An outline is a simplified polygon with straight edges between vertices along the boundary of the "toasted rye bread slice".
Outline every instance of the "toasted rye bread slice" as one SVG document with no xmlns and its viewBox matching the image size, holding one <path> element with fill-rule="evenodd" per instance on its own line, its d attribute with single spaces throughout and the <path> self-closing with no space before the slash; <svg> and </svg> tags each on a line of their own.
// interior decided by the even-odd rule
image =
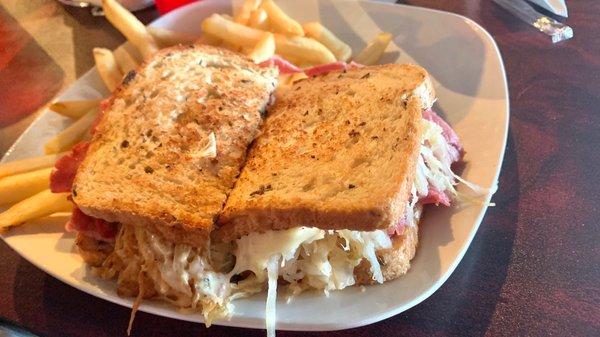
<svg viewBox="0 0 600 337">
<path fill-rule="evenodd" d="M 296 82 L 290 89 L 278 92 L 275 105 L 270 109 L 262 134 L 255 142 L 249 154 L 248 160 L 219 218 L 219 226 L 213 234 L 216 239 L 230 241 L 249 233 L 303 226 L 325 229 L 347 229 L 365 231 L 384 229 L 396 224 L 404 213 L 404 208 L 414 176 L 421 135 L 422 109 L 431 106 L 435 97 L 427 72 L 420 67 L 412 65 L 383 65 L 356 69 L 345 72 L 336 72 Z"/>
<path fill-rule="evenodd" d="M 277 69 L 258 66 L 243 56 L 223 49 L 200 45 L 189 45 L 164 49 L 146 61 L 135 74 L 131 72 L 109 100 L 93 137 L 86 157 L 77 173 L 72 192 L 74 201 L 85 214 L 109 221 L 141 226 L 158 231 L 171 241 L 203 246 L 245 160 L 247 147 L 259 132 L 263 113 L 277 82 Z M 216 155 L 211 155 L 211 133 L 216 137 Z"/>
</svg>

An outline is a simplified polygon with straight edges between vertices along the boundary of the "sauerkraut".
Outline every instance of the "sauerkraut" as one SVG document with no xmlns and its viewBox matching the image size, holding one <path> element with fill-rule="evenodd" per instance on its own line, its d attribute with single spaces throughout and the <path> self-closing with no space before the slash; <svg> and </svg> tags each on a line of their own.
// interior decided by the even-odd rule
<svg viewBox="0 0 600 337">
<path fill-rule="evenodd" d="M 255 276 L 255 282 L 264 283 L 267 279 L 267 266 L 269 261 L 273 256 L 277 256 L 278 266 L 278 276 L 289 283 L 290 289 L 298 291 L 308 288 L 319 289 L 326 292 L 333 290 L 342 289 L 355 283 L 353 272 L 354 268 L 365 258 L 371 263 L 371 271 L 376 281 L 383 282 L 383 277 L 375 253 L 378 249 L 391 248 L 391 240 L 388 234 L 384 231 L 379 230 L 370 232 L 343 230 L 324 230 L 316 228 L 298 227 L 285 230 L 269 231 L 262 233 L 252 233 L 237 240 L 235 253 L 236 259 L 235 267 L 230 274 L 234 275 L 246 271 L 251 271 Z"/>
<path fill-rule="evenodd" d="M 324 230 L 316 228 L 298 227 L 290 229 L 249 234 L 236 241 L 236 264 L 230 275 L 251 271 L 254 277 L 240 286 L 240 291 L 247 291 L 246 287 L 257 289 L 266 282 L 268 286 L 265 316 L 268 336 L 275 336 L 275 310 L 277 279 L 281 278 L 289 283 L 288 288 L 294 295 L 306 289 L 319 289 L 327 294 L 332 290 L 338 290 L 355 284 L 354 269 L 364 258 L 370 262 L 371 272 L 375 281 L 383 283 L 383 276 L 376 255 L 377 250 L 390 248 L 392 244 L 388 233 L 380 230 L 368 232 L 345 230 Z"/>
<path fill-rule="evenodd" d="M 229 315 L 232 308 L 231 301 L 234 297 L 232 293 L 235 285 L 229 282 L 229 278 L 227 274 L 217 271 L 208 261 L 207 254 L 187 244 L 175 244 L 158 235 L 138 226 L 122 225 L 116 239 L 114 251 L 105 261 L 102 266 L 93 270 L 96 274 L 104 278 L 117 278 L 119 294 L 127 296 L 152 297 L 164 300 L 184 309 L 202 312 L 207 326 L 214 320 Z M 228 251 L 220 252 L 231 248 L 215 246 L 216 251 L 211 254 L 228 256 Z M 223 258 L 221 263 L 229 263 Z"/>
<path fill-rule="evenodd" d="M 455 188 L 456 182 L 451 167 L 454 160 L 450 155 L 452 145 L 448 143 L 443 134 L 442 128 L 437 124 L 426 119 L 421 119 L 423 130 L 423 136 L 421 140 L 420 153 L 417 164 L 416 174 L 412 192 L 413 192 L 412 202 L 427 196 L 432 188 L 440 192 L 447 193 L 454 197 L 457 193 Z"/>
</svg>

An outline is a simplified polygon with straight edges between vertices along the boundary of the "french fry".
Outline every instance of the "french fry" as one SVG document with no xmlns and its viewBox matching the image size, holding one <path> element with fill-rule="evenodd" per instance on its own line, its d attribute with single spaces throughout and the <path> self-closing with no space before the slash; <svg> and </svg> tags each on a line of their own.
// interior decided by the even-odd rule
<svg viewBox="0 0 600 337">
<path fill-rule="evenodd" d="M 192 44 L 199 38 L 190 34 L 182 33 L 162 28 L 154 27 L 147 27 L 147 29 L 162 48 L 180 44 Z"/>
<path fill-rule="evenodd" d="M 98 106 L 101 100 L 75 100 L 71 101 L 58 101 L 53 103 L 49 105 L 49 109 L 59 114 L 70 118 L 77 119 L 81 117 L 91 109 Z"/>
<path fill-rule="evenodd" d="M 222 40 L 215 36 L 204 32 L 203 33 L 198 39 L 195 43 L 205 44 L 213 46 L 219 46 L 222 42 Z"/>
<path fill-rule="evenodd" d="M 255 10 L 259 7 L 261 0 L 245 0 L 241 7 L 240 6 L 239 12 L 235 15 L 234 20 L 234 22 L 244 25 L 248 25 L 248 23 L 250 16 L 251 12 Z"/>
<path fill-rule="evenodd" d="M 321 64 L 335 62 L 335 56 L 324 46 L 315 40 L 299 36 L 289 37 L 279 34 L 274 34 L 276 47 L 276 53 L 286 58 L 302 60 L 306 63 L 315 64 Z M 202 22 L 202 28 L 204 32 L 217 37 L 231 44 L 241 47 L 252 48 L 265 36 L 263 31 L 245 26 L 225 19 L 221 16 L 217 14 L 213 14 Z"/>
<path fill-rule="evenodd" d="M 301 25 L 290 17 L 278 6 L 271 0 L 266 0 L 261 4 L 261 8 L 265 10 L 268 16 L 271 28 L 276 32 L 289 36 L 304 36 L 304 31 Z"/>
<path fill-rule="evenodd" d="M 321 43 L 331 51 L 335 56 L 338 61 L 347 61 L 351 57 L 352 51 L 350 47 L 345 43 L 338 38 L 330 31 L 325 27 L 318 22 L 310 22 L 304 24 L 303 28 L 307 36 L 312 38 Z"/>
<path fill-rule="evenodd" d="M 242 52 L 243 54 L 245 49 L 250 49 L 252 48 L 242 47 L 235 43 L 230 42 L 232 41 L 221 40 L 215 37 L 216 40 L 219 40 L 219 43 L 215 45 L 229 50 L 237 52 Z M 235 22 L 234 17 L 231 16 L 227 14 L 220 14 L 221 17 L 226 20 L 231 22 Z"/>
<path fill-rule="evenodd" d="M 48 188 L 14 205 L 0 214 L 0 229 L 4 229 L 8 227 L 18 225 L 30 220 L 60 212 L 67 212 L 72 210 L 72 204 L 67 198 L 71 193 L 52 193 Z"/>
<path fill-rule="evenodd" d="M 222 41 L 220 45 L 220 47 L 222 47 L 228 49 L 232 51 L 239 52 L 243 50 L 243 48 L 235 44 L 228 41 Z"/>
<path fill-rule="evenodd" d="M 92 109 L 85 115 L 62 131 L 44 145 L 45 154 L 51 154 L 67 150 L 80 141 L 94 122 L 98 113 L 97 109 Z"/>
<path fill-rule="evenodd" d="M 284 74 L 280 73 L 278 76 L 278 85 L 281 86 L 287 86 L 292 75 L 290 74 Z"/>
<path fill-rule="evenodd" d="M 103 48 L 94 48 L 93 53 L 96 65 L 97 70 L 104 83 L 109 91 L 114 91 L 118 86 L 121 82 L 123 75 L 120 70 L 117 63 L 116 59 L 114 55 L 110 50 Z"/>
<path fill-rule="evenodd" d="M 263 30 L 269 30 L 270 26 L 268 18 L 268 16 L 265 10 L 261 8 L 254 10 L 250 13 L 250 15 L 247 25 L 252 28 Z"/>
<path fill-rule="evenodd" d="M 294 84 L 296 82 L 309 77 L 304 73 L 302 72 L 299 73 L 284 74 L 280 74 L 278 78 L 278 82 L 280 87 L 288 87 Z"/>
<path fill-rule="evenodd" d="M 202 21 L 202 29 L 205 34 L 209 34 L 222 40 L 240 47 L 245 47 L 252 48 L 262 39 L 264 32 L 260 30 L 248 27 L 228 20 L 218 14 L 214 14 Z"/>
<path fill-rule="evenodd" d="M 316 64 L 316 65 L 336 62 L 335 56 L 324 46 L 320 43 L 312 39 L 300 36 L 292 37 L 288 37 L 275 33 L 276 53 L 290 60 L 297 60 L 296 62 L 308 64 Z"/>
<path fill-rule="evenodd" d="M 20 201 L 37 193 L 45 189 L 49 188 L 49 179 L 52 168 L 45 168 L 39 170 L 13 175 L 0 179 L 0 205 L 11 204 Z"/>
<path fill-rule="evenodd" d="M 150 33 L 146 29 L 145 25 L 139 21 L 136 17 L 115 0 L 102 0 L 102 4 L 105 15 L 112 25 L 120 31 L 140 52 L 144 57 L 148 57 L 158 51 L 158 45 Z"/>
<path fill-rule="evenodd" d="M 255 63 L 259 63 L 267 60 L 274 55 L 275 49 L 275 42 L 274 35 L 269 32 L 265 32 L 264 36 L 256 45 L 248 55 Z"/>
<path fill-rule="evenodd" d="M 297 81 L 308 78 L 308 76 L 303 72 L 299 72 L 301 73 L 293 73 L 289 79 L 288 82 L 289 84 L 293 84 Z"/>
<path fill-rule="evenodd" d="M 303 59 L 294 57 L 289 55 L 286 55 L 285 60 L 297 67 L 301 67 L 301 64 L 305 63 L 305 61 Z M 277 48 L 276 51 L 277 53 Z"/>
<path fill-rule="evenodd" d="M 143 59 L 141 55 L 137 49 L 128 41 L 127 41 L 113 51 L 114 56 L 117 64 L 122 74 L 126 74 L 135 69 L 140 65 Z"/>
<path fill-rule="evenodd" d="M 379 34 L 358 54 L 354 60 L 355 62 L 366 65 L 372 65 L 377 64 L 379 60 L 385 51 L 385 50 L 393 38 L 392 34 L 384 32 Z"/>
<path fill-rule="evenodd" d="M 35 157 L 18 160 L 5 163 L 0 163 L 0 179 L 6 177 L 23 173 L 41 169 L 51 167 L 55 164 L 57 160 L 67 153 L 62 151 L 61 153 L 52 154 L 38 157 Z"/>
</svg>

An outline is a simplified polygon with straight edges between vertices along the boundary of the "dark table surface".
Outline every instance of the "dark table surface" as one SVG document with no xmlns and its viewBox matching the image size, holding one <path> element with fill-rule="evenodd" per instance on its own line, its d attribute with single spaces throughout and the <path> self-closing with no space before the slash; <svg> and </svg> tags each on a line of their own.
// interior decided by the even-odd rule
<svg viewBox="0 0 600 337">
<path fill-rule="evenodd" d="M 279 336 L 313 335 L 414 336 L 461 336 L 484 335 L 531 336 L 599 336 L 600 331 L 600 231 L 598 227 L 600 191 L 600 0 L 569 1 L 569 24 L 574 28 L 575 38 L 553 46 L 546 36 L 536 32 L 487 0 L 410 0 L 399 2 L 460 13 L 478 22 L 494 36 L 503 56 L 509 82 L 511 115 L 508 143 L 498 191 L 494 197 L 497 206 L 489 209 L 473 242 L 461 263 L 445 284 L 427 300 L 402 314 L 370 326 L 344 331 L 323 333 L 279 332 Z M 92 66 L 91 48 L 96 45 L 115 47 L 123 38 L 100 18 L 93 18 L 86 9 L 66 9 L 49 0 L 0 0 L 0 145 L 3 152 L 43 104 Z M 45 336 L 124 336 L 130 310 L 83 293 L 49 276 L 20 257 L 4 244 L 0 242 L 0 316 Z M 264 336 L 264 331 L 214 326 L 208 329 L 199 324 L 178 321 L 139 312 L 136 319 L 133 336 Z M 48 33 L 60 37 L 62 31 L 82 33 L 72 38 L 71 49 L 49 43 Z M 45 16 L 59 21 L 56 25 L 70 30 L 43 28 Z M 146 22 L 158 15 L 153 9 L 138 13 Z M 77 54 L 75 66 L 62 60 Z"/>
</svg>

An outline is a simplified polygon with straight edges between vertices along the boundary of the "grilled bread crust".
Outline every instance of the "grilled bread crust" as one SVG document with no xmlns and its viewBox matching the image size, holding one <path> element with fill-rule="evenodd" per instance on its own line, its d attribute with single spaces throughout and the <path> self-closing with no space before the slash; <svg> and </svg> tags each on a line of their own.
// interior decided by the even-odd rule
<svg viewBox="0 0 600 337">
<path fill-rule="evenodd" d="M 86 214 L 109 221 L 147 227 L 162 234 L 170 241 L 202 247 L 208 242 L 208 236 L 245 160 L 247 147 L 258 134 L 264 110 L 276 85 L 278 72 L 275 68 L 258 66 L 244 56 L 219 48 L 202 45 L 180 46 L 162 50 L 144 62 L 137 71 L 126 75 L 122 84 L 105 104 L 102 117 L 93 136 L 87 155 L 77 173 L 72 192 L 74 202 Z M 211 133 L 216 141 L 216 155 L 211 155 Z"/>
<path fill-rule="evenodd" d="M 114 250 L 114 244 L 102 241 L 96 239 L 85 235 L 81 233 L 76 234 L 75 244 L 77 248 L 80 255 L 87 264 L 93 267 L 99 267 Z"/>
<path fill-rule="evenodd" d="M 392 247 L 388 249 L 380 250 L 376 252 L 378 261 L 380 264 L 381 271 L 383 276 L 384 282 L 395 279 L 407 273 L 410 268 L 410 261 L 414 258 L 418 244 L 418 225 L 405 227 L 404 231 L 402 235 L 396 235 L 391 238 L 392 242 Z M 354 272 L 356 283 L 358 285 L 376 284 L 370 269 L 370 263 L 366 260 L 362 260 L 359 265 L 355 267 Z"/>
<path fill-rule="evenodd" d="M 422 110 L 431 106 L 435 98 L 430 79 L 426 71 L 417 65 L 390 65 L 364 67 L 344 72 L 333 72 L 297 82 L 288 89 L 278 91 L 275 105 L 270 110 L 261 136 L 255 140 L 246 164 L 218 220 L 219 226 L 212 234 L 216 239 L 230 241 L 252 232 L 260 232 L 303 226 L 325 229 L 348 229 L 362 231 L 385 229 L 396 224 L 404 213 L 404 209 L 414 177 L 422 130 L 420 124 Z"/>
</svg>

